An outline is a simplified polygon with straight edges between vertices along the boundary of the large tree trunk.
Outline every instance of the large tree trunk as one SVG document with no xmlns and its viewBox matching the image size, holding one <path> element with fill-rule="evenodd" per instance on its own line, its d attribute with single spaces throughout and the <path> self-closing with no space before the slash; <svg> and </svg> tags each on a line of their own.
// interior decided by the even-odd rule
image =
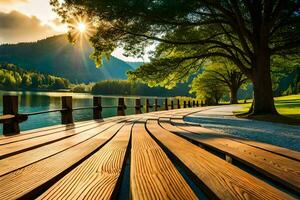
<svg viewBox="0 0 300 200">
<path fill-rule="evenodd" d="M 238 102 L 237 95 L 238 89 L 234 88 L 230 88 L 230 104 L 237 104 Z"/>
<path fill-rule="evenodd" d="M 274 102 L 273 96 L 272 85 L 270 70 L 270 55 L 268 50 L 267 49 L 269 48 L 263 48 L 259 53 L 257 60 L 256 65 L 253 70 L 252 80 L 253 84 L 254 96 L 252 108 L 251 113 L 251 115 L 274 114 L 278 114 L 275 107 Z"/>
</svg>

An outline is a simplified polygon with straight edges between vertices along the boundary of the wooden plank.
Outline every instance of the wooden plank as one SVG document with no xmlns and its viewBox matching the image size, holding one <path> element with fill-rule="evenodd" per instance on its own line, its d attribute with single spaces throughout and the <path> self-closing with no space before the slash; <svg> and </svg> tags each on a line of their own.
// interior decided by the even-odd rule
<svg viewBox="0 0 300 200">
<path fill-rule="evenodd" d="M 106 145 L 61 179 L 38 198 L 39 199 L 62 199 L 66 200 L 79 199 L 111 199 L 113 195 L 113 191 L 115 190 L 120 179 L 120 175 L 122 170 L 126 152 L 129 142 L 132 124 L 134 124 L 131 122 L 122 127 L 117 134 Z"/>
<path fill-rule="evenodd" d="M 22 198 L 27 199 L 34 199 L 39 192 L 49 184 L 52 185 L 51 181 L 58 180 L 64 176 L 68 171 L 70 169 L 75 166 L 78 162 L 83 161 L 90 155 L 101 147 L 116 134 L 116 133 L 125 123 L 119 123 L 102 132 L 96 129 L 94 130 L 95 136 L 81 142 L 72 141 L 77 143 L 77 145 L 71 146 L 66 142 L 64 147 L 69 147 L 49 157 L 44 159 L 40 159 L 36 162 L 32 163 L 28 165 L 24 165 L 21 169 L 17 170 L 0 177 L 0 198 L 1 200 Z M 31 157 L 36 156 L 33 154 L 27 154 L 25 158 L 23 155 L 24 160 L 28 159 L 31 160 Z M 12 165 L 18 162 L 22 162 L 22 160 L 15 160 L 15 162 L 8 162 Z M 51 148 L 47 149 L 51 151 Z M 1 168 L 2 166 L 2 161 L 1 162 Z"/>
<path fill-rule="evenodd" d="M 281 147 L 270 144 L 265 143 L 257 141 L 253 141 L 246 139 L 238 138 L 234 138 L 234 140 L 236 140 L 242 143 L 243 143 L 256 147 L 275 153 L 279 155 L 286 156 L 284 157 L 290 158 L 295 160 L 300 161 L 300 152 L 296 151 Z"/>
<path fill-rule="evenodd" d="M 31 164 L 40 160 L 56 154 L 74 146 L 75 146 L 95 136 L 114 125 L 118 123 L 116 122 L 111 122 L 89 130 L 68 138 L 59 141 L 54 143 L 21 153 L 11 156 L 1 160 L 0 171 L 0 176 L 1 176 L 10 172 Z"/>
<path fill-rule="evenodd" d="M 130 177 L 130 192 L 132 199 L 198 199 L 194 193 L 164 152 L 154 140 L 150 137 L 145 128 L 145 122 L 141 121 L 135 123 L 132 132 L 131 166 Z"/>
<path fill-rule="evenodd" d="M 190 129 L 190 127 L 184 127 L 185 129 L 180 129 L 175 126 L 171 125 L 169 120 L 160 119 L 160 125 L 167 130 L 178 134 L 186 138 L 200 143 L 222 152 L 230 157 L 240 161 L 246 165 L 251 167 L 274 180 L 299 193 L 300 193 L 300 162 L 260 149 L 255 147 L 226 138 L 220 136 L 220 134 L 211 134 L 202 136 L 202 134 L 190 132 L 185 130 L 186 129 Z M 208 128 L 206 132 L 211 131 Z"/>
<path fill-rule="evenodd" d="M 180 126 L 180 124 L 178 124 L 176 120 L 171 119 L 172 123 L 177 126 L 188 131 L 196 133 L 207 134 L 217 135 L 243 143 L 256 147 L 275 153 L 294 160 L 300 161 L 300 152 L 295 151 L 281 147 L 280 147 L 273 145 L 255 141 L 252 141 L 245 138 L 241 138 L 236 136 L 233 136 L 226 134 L 227 135 L 223 134 L 223 135 L 209 129 L 198 126 L 192 126 L 188 127 L 184 126 Z"/>
<path fill-rule="evenodd" d="M 152 135 L 156 138 L 178 158 L 205 186 L 210 189 L 215 196 L 220 199 L 293 199 L 292 197 L 251 175 L 245 172 L 225 161 L 213 155 L 180 137 L 164 129 L 159 125 L 157 120 L 148 120 L 146 125 L 148 130 L 152 133 Z"/>
<path fill-rule="evenodd" d="M 113 121 L 121 119 L 126 119 L 123 117 L 113 117 L 104 119 L 96 120 L 91 120 L 79 122 L 73 123 L 75 124 L 59 125 L 49 126 L 47 127 L 30 130 L 22 132 L 20 134 L 12 136 L 8 136 L 0 137 L 0 146 L 3 145 L 14 142 L 18 142 L 19 141 L 24 140 L 35 137 L 39 137 L 50 134 L 68 130 L 87 125 L 94 123 L 97 123 L 107 121 Z"/>
<path fill-rule="evenodd" d="M 59 131 L 63 131 L 71 129 L 75 127 L 93 123 L 96 121 L 88 121 L 86 122 L 79 122 L 74 124 L 62 125 L 57 125 L 40 128 L 27 131 L 24 131 L 19 134 L 10 136 L 6 136 L 2 135 L 0 137 L 0 145 L 8 144 L 9 143 L 27 139 L 28 138 L 36 137 L 49 134 L 58 132 Z M 98 123 L 100 121 L 99 119 Z"/>
<path fill-rule="evenodd" d="M 95 122 L 88 125 L 77 127 L 66 131 L 62 131 L 51 134 L 44 135 L 40 137 L 37 137 L 29 138 L 26 140 L 24 140 L 0 146 L 0 159 L 17 154 L 18 153 L 24 152 L 24 151 L 36 148 L 55 142 L 62 140 L 80 133 L 100 126 L 104 124 L 110 122 L 106 122 L 98 123 Z"/>
</svg>

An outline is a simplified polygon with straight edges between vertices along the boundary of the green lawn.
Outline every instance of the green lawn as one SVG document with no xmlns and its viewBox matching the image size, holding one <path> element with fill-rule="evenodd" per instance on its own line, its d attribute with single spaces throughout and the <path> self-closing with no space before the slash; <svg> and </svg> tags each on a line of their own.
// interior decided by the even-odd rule
<svg viewBox="0 0 300 200">
<path fill-rule="evenodd" d="M 300 119 L 300 94 L 296 94 L 298 95 L 293 95 L 278 97 L 275 98 L 275 105 L 278 112 L 282 115 L 286 117 L 296 119 Z M 240 110 L 235 112 L 235 114 L 240 114 L 244 113 L 248 111 L 251 105 L 251 103 L 247 103 L 245 104 L 241 104 L 243 107 L 244 108 Z"/>
</svg>

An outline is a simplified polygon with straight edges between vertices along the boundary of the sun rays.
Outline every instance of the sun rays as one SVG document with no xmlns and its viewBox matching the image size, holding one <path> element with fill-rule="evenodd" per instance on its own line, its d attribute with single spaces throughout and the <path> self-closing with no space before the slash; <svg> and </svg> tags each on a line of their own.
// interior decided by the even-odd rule
<svg viewBox="0 0 300 200">
<path fill-rule="evenodd" d="M 73 41 L 79 41 L 77 40 L 87 39 L 87 40 L 91 37 L 95 30 L 93 25 L 92 25 L 91 21 L 89 21 L 87 17 L 82 17 L 78 16 L 80 17 L 74 17 L 71 22 L 68 23 L 69 31 L 69 33 Z"/>
</svg>

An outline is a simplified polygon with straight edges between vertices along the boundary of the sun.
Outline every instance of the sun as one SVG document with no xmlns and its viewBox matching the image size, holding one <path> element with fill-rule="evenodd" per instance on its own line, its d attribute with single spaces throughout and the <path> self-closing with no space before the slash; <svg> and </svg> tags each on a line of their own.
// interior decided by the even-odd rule
<svg viewBox="0 0 300 200">
<path fill-rule="evenodd" d="M 87 27 L 87 25 L 85 23 L 81 22 L 79 22 L 76 27 L 79 32 L 82 33 L 86 31 Z"/>
<path fill-rule="evenodd" d="M 69 39 L 74 42 L 79 41 L 87 40 L 94 34 L 96 30 L 92 22 L 88 17 L 84 16 L 75 16 L 68 22 L 69 32 Z"/>
</svg>

